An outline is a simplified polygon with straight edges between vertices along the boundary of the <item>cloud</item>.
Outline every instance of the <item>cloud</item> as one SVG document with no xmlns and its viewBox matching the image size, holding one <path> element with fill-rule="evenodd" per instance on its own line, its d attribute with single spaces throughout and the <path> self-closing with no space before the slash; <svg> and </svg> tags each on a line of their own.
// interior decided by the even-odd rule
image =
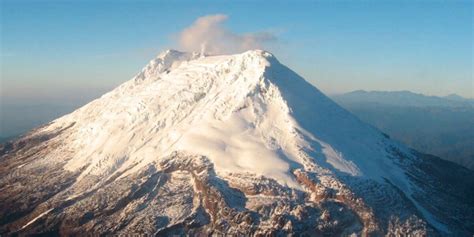
<svg viewBox="0 0 474 237">
<path fill-rule="evenodd" d="M 219 14 L 214 15 L 208 15 L 200 17 L 190 26 L 181 31 L 179 35 L 179 45 L 182 50 L 191 52 L 193 51 L 198 52 L 202 51 L 209 54 L 222 54 L 237 53 L 252 49 L 264 49 L 269 43 L 276 42 L 277 38 L 273 33 L 264 31 L 251 33 L 241 34 L 236 33 L 229 30 L 224 26 L 224 22 L 228 19 L 228 15 Z"/>
</svg>

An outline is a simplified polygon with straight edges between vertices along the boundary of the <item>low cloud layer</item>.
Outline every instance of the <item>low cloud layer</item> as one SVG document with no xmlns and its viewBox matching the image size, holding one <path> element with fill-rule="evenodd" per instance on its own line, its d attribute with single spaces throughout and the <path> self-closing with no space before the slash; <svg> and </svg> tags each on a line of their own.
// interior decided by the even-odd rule
<svg viewBox="0 0 474 237">
<path fill-rule="evenodd" d="M 182 31 L 179 35 L 179 45 L 181 49 L 187 51 L 204 52 L 210 54 L 224 54 L 237 53 L 252 49 L 265 49 L 267 44 L 277 41 L 277 37 L 273 34 L 269 32 L 260 32 L 241 34 L 236 33 L 231 31 L 224 26 L 224 22 L 228 19 L 228 15 L 219 14 L 214 15 L 208 15 L 198 18 L 193 24 Z"/>
</svg>

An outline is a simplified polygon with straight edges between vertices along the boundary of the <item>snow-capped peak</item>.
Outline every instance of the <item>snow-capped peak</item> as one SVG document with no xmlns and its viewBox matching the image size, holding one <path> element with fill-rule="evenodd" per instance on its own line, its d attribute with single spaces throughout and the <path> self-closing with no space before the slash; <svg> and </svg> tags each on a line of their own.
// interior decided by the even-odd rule
<svg viewBox="0 0 474 237">
<path fill-rule="evenodd" d="M 267 176 L 292 187 L 298 186 L 292 173 L 297 168 L 313 169 L 315 159 L 323 172 L 339 172 L 378 179 L 389 176 L 396 177 L 396 182 L 404 183 L 397 169 L 390 165 L 385 149 L 385 138 L 376 130 L 362 123 L 334 103 L 308 83 L 279 63 L 273 55 L 263 50 L 251 50 L 237 55 L 205 56 L 195 53 L 185 53 L 169 49 L 150 62 L 135 79 L 146 83 L 127 82 L 106 96 L 55 122 L 51 126 L 76 122 L 72 147 L 87 147 L 87 149 L 79 149 L 75 156 L 65 167 L 70 170 L 85 169 L 82 175 L 92 174 L 104 177 L 125 170 L 132 171 L 177 151 L 208 156 L 222 176 L 236 172 Z M 388 167 L 390 171 L 379 172 Z"/>
</svg>

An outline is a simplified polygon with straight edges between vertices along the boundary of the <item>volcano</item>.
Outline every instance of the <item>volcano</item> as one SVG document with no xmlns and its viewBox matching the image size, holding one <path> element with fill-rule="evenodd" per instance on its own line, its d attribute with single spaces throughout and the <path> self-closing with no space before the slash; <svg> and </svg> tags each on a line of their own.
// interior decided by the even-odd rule
<svg viewBox="0 0 474 237">
<path fill-rule="evenodd" d="M 365 236 L 436 235 L 471 236 L 474 232 L 474 172 L 433 156 L 422 154 L 395 141 L 340 107 L 317 89 L 281 63 L 269 52 L 254 49 L 240 54 L 213 56 L 169 50 L 158 55 L 135 77 L 99 98 L 76 110 L 3 145 L 0 150 L 0 235 L 29 235 L 36 234 L 59 235 L 118 235 L 138 234 L 166 236 L 171 235 L 252 235 L 256 236 L 279 235 L 337 236 L 360 235 Z"/>
</svg>

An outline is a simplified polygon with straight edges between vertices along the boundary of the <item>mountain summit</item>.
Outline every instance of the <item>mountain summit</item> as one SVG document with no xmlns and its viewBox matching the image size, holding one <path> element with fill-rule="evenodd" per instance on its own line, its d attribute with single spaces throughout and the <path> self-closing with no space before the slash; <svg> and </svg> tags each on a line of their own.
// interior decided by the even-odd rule
<svg viewBox="0 0 474 237">
<path fill-rule="evenodd" d="M 268 51 L 254 50 L 234 55 L 212 56 L 168 50 L 154 59 L 133 79 L 77 110 L 34 130 L 15 141 L 4 145 L 0 152 L 0 234 L 47 234 L 76 235 L 85 233 L 118 235 L 135 233 L 152 235 L 193 234 L 219 235 L 223 234 L 244 235 L 300 234 L 307 235 L 447 235 L 460 236 L 474 234 L 474 173 L 457 165 L 419 153 L 391 140 L 381 132 L 362 122 L 332 101 L 309 83 L 282 64 Z"/>
</svg>

